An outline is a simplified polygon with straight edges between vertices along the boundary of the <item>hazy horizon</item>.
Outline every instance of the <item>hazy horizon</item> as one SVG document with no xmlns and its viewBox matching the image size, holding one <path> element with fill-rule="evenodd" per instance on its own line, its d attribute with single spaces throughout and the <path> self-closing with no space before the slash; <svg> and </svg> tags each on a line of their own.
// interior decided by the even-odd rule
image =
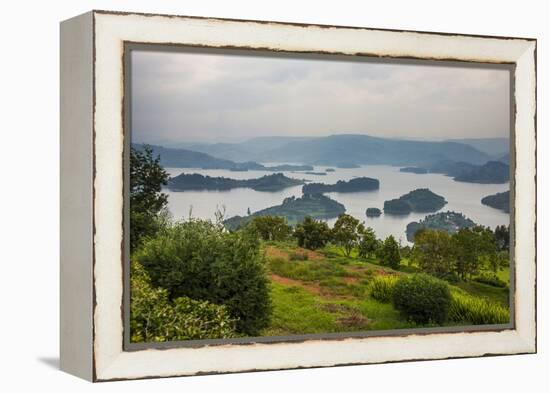
<svg viewBox="0 0 550 393">
<path fill-rule="evenodd" d="M 318 137 L 341 134 L 358 134 L 397 139 L 427 140 L 509 138 L 510 91 L 508 70 L 469 67 L 375 63 L 371 62 L 225 54 L 145 51 L 132 51 L 131 95 L 132 99 L 132 142 L 158 144 L 238 142 L 257 137 Z"/>
</svg>

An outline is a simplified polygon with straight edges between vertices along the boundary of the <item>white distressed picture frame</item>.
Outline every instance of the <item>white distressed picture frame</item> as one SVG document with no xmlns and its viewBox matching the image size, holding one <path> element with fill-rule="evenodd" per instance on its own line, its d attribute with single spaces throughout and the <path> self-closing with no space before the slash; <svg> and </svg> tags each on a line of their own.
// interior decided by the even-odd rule
<svg viewBox="0 0 550 393">
<path fill-rule="evenodd" d="M 474 36 L 266 22 L 93 11 L 61 23 L 61 369 L 91 381 L 98 381 L 327 366 L 528 353 L 536 351 L 536 40 L 530 39 Z M 513 257 L 515 262 L 513 327 L 496 331 L 426 332 L 387 336 L 341 338 L 337 340 L 314 339 L 298 342 L 235 344 L 195 347 L 150 348 L 135 350 L 124 350 L 124 242 L 123 238 L 124 186 L 124 43 L 164 44 L 343 55 L 511 64 L 515 66 L 513 96 L 515 103 L 514 145 L 512 151 L 514 213 L 511 217 L 514 230 Z"/>
</svg>

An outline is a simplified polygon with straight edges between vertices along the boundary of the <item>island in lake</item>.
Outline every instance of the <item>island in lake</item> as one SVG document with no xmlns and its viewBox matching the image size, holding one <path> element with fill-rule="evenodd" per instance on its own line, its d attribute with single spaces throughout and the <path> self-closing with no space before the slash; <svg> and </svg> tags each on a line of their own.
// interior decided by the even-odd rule
<svg viewBox="0 0 550 393">
<path fill-rule="evenodd" d="M 326 176 L 327 174 L 326 172 L 322 172 L 306 171 L 308 172 L 304 172 L 305 174 L 321 176 Z"/>
<path fill-rule="evenodd" d="M 295 225 L 300 222 L 307 216 L 317 219 L 326 219 L 333 218 L 345 213 L 346 209 L 342 204 L 330 198 L 320 194 L 306 194 L 299 198 L 293 196 L 285 199 L 281 205 L 273 206 L 253 213 L 247 216 L 234 216 L 224 221 L 226 228 L 233 230 L 241 227 L 248 222 L 255 216 L 278 216 L 285 217 L 290 225 Z"/>
<path fill-rule="evenodd" d="M 256 191 L 278 191 L 290 187 L 304 184 L 305 181 L 287 177 L 281 173 L 263 176 L 259 178 L 242 180 L 223 177 L 212 177 L 199 174 L 187 174 L 183 173 L 168 180 L 167 188 L 172 191 L 205 190 L 227 190 L 235 188 L 250 188 Z"/>
<path fill-rule="evenodd" d="M 366 216 L 369 217 L 379 217 L 382 213 L 382 211 L 380 209 L 372 207 L 366 209 Z"/>
<path fill-rule="evenodd" d="M 314 183 L 305 184 L 302 188 L 302 192 L 305 194 L 320 194 L 328 192 L 337 192 L 344 193 L 366 191 L 378 190 L 380 185 L 379 180 L 377 179 L 366 177 L 360 177 L 345 181 L 341 180 L 334 184 Z"/>
<path fill-rule="evenodd" d="M 509 165 L 499 161 L 490 161 L 483 165 L 478 166 L 455 177 L 454 180 L 458 181 L 475 183 L 486 184 L 499 184 L 508 182 L 510 173 Z"/>
<path fill-rule="evenodd" d="M 429 171 L 425 168 L 417 167 L 402 167 L 404 168 L 400 168 L 400 172 L 410 173 L 421 174 L 427 174 L 428 172 Z"/>
<path fill-rule="evenodd" d="M 384 202 L 384 213 L 398 215 L 410 214 L 412 212 L 434 212 L 441 209 L 447 202 L 444 197 L 436 194 L 426 188 L 413 190 L 397 199 L 388 200 Z"/>
<path fill-rule="evenodd" d="M 412 222 L 407 225 L 406 232 L 407 239 L 412 242 L 414 241 L 414 237 L 417 231 L 423 229 L 430 229 L 444 231 L 452 234 L 457 232 L 461 229 L 476 226 L 475 222 L 460 213 L 448 211 L 449 212 L 442 212 L 426 216 L 424 219 L 419 222 Z"/>
<path fill-rule="evenodd" d="M 333 168 L 328 168 L 324 170 L 327 172 L 335 172 L 335 169 Z"/>
<path fill-rule="evenodd" d="M 507 213 L 511 212 L 510 211 L 510 191 L 499 193 L 487 196 L 481 199 L 481 203 L 490 207 L 501 210 Z"/>
</svg>

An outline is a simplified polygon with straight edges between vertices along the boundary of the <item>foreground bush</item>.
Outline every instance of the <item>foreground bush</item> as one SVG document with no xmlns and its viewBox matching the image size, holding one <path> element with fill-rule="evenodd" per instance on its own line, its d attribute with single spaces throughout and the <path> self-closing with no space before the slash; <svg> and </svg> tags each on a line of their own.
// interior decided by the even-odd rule
<svg viewBox="0 0 550 393">
<path fill-rule="evenodd" d="M 485 299 L 475 297 L 456 292 L 452 296 L 452 300 L 449 312 L 449 320 L 456 322 L 469 323 L 476 325 L 487 324 L 504 324 L 510 322 L 510 317 L 509 310 L 499 304 L 489 302 Z"/>
<path fill-rule="evenodd" d="M 391 302 L 392 300 L 395 286 L 399 280 L 399 276 L 395 275 L 379 275 L 370 281 L 368 288 L 368 294 L 373 298 L 378 301 L 383 302 Z"/>
<path fill-rule="evenodd" d="M 398 282 L 395 284 L 393 296 L 393 303 L 396 309 L 400 311 L 405 317 L 414 322 L 421 324 L 432 323 L 443 324 L 447 318 L 451 301 L 451 296 L 448 285 L 444 282 L 428 275 L 424 274 L 417 274 L 400 278 Z"/>
<path fill-rule="evenodd" d="M 213 304 L 206 301 L 197 301 L 184 297 L 177 298 L 173 301 L 169 300 L 168 293 L 165 289 L 152 287 L 150 278 L 142 266 L 134 262 L 131 268 L 131 293 L 130 320 L 131 342 L 156 342 L 197 339 L 218 339 L 235 337 L 235 321 L 230 317 L 226 307 Z"/>
<path fill-rule="evenodd" d="M 146 240 L 133 256 L 147 271 L 154 286 L 165 288 L 171 300 L 183 296 L 226 306 L 232 318 L 237 320 L 236 325 L 238 332 L 249 335 L 256 335 L 268 325 L 271 312 L 268 281 L 259 248 L 259 239 L 253 232 L 244 230 L 231 233 L 224 231 L 222 227 L 203 220 L 192 220 L 174 224 L 162 230 L 154 237 Z"/>
</svg>

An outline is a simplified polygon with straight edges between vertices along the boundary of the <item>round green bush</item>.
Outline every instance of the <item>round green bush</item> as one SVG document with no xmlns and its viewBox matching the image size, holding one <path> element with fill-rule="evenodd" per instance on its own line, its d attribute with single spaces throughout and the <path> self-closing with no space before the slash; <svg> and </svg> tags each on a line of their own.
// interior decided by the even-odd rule
<svg viewBox="0 0 550 393">
<path fill-rule="evenodd" d="M 417 274 L 401 278 L 396 284 L 393 291 L 393 303 L 396 309 L 400 311 L 405 317 L 414 322 L 420 324 L 434 323 L 443 324 L 447 318 L 451 301 L 451 295 L 448 285 L 444 282 L 426 274 Z"/>
<path fill-rule="evenodd" d="M 172 300 L 181 297 L 186 297 L 196 300 L 204 300 L 214 304 L 225 305 L 232 318 L 236 320 L 236 328 L 239 333 L 250 335 L 256 335 L 270 323 L 271 305 L 269 294 L 269 283 L 265 269 L 257 235 L 246 230 L 229 233 L 222 227 L 203 220 L 191 220 L 171 225 L 160 231 L 154 237 L 147 239 L 135 253 L 132 258 L 143 266 L 149 275 L 153 286 L 165 288 Z"/>
</svg>

